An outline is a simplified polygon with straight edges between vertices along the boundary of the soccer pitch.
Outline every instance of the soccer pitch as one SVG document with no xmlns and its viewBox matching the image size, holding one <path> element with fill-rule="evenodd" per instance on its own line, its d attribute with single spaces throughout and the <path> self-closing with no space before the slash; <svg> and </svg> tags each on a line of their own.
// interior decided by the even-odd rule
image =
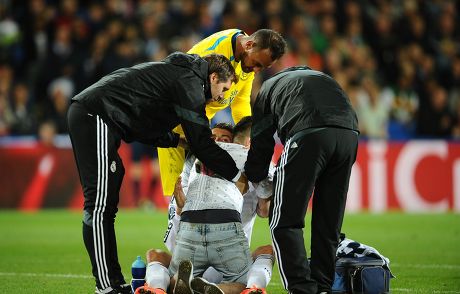
<svg viewBox="0 0 460 294">
<path fill-rule="evenodd" d="M 34 213 L 20 213 L 15 211 L 3 210 L 0 215 L 0 293 L 94 293 L 94 281 L 90 272 L 90 264 L 83 243 L 81 233 L 81 213 L 64 210 L 47 210 Z M 344 221 L 343 230 L 347 237 L 374 247 L 391 260 L 391 270 L 397 277 L 391 281 L 391 293 L 460 293 L 460 214 L 404 214 L 400 213 L 364 214 L 347 214 Z M 167 219 L 166 212 L 134 210 L 121 210 L 117 216 L 116 227 L 120 262 L 126 279 L 130 280 L 130 265 L 137 255 L 144 257 L 146 249 L 154 247 L 164 249 L 162 241 Z M 270 243 L 268 220 L 258 219 L 253 235 L 251 248 Z M 267 289 L 268 293 L 285 293 L 276 268 L 270 285 Z M 309 217 L 305 232 L 307 246 L 309 242 Z"/>
</svg>

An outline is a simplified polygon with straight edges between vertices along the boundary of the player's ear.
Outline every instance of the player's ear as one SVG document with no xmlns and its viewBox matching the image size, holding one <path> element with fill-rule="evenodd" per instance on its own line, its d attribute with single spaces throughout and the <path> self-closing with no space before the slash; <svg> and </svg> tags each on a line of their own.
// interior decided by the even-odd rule
<svg viewBox="0 0 460 294">
<path fill-rule="evenodd" d="M 248 50 L 252 49 L 255 43 L 253 42 L 255 41 L 249 40 L 248 40 L 245 45 L 245 49 Z"/>
<path fill-rule="evenodd" d="M 217 73 L 215 72 L 214 72 L 210 74 L 209 79 L 211 82 L 215 82 L 216 81 L 217 83 L 218 79 L 219 81 Z"/>
</svg>

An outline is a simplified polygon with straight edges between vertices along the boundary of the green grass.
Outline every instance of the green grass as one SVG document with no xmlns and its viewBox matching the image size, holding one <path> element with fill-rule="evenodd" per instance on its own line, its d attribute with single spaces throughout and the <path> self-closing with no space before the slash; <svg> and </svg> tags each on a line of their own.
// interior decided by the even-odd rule
<svg viewBox="0 0 460 294">
<path fill-rule="evenodd" d="M 28 214 L 13 211 L 0 211 L 0 293 L 93 293 L 94 282 L 90 272 L 90 263 L 81 238 L 81 213 L 62 210 L 49 210 Z M 374 247 L 391 260 L 391 270 L 398 277 L 391 282 L 392 293 L 460 293 L 460 214 L 412 214 L 388 213 L 379 215 L 365 214 L 354 214 L 346 215 L 343 228 L 348 237 Z M 151 211 L 122 210 L 118 214 L 116 226 L 118 241 L 119 258 L 126 279 L 130 279 L 130 265 L 137 255 L 144 256 L 145 250 L 152 247 L 163 248 L 162 240 L 166 222 L 166 213 Z M 270 243 L 267 220 L 258 220 L 254 231 L 252 248 L 265 244 Z M 267 290 L 271 293 L 284 293 L 277 269 L 275 269 L 272 281 Z M 307 224 L 306 233 L 306 244 L 309 244 L 309 228 Z"/>
</svg>

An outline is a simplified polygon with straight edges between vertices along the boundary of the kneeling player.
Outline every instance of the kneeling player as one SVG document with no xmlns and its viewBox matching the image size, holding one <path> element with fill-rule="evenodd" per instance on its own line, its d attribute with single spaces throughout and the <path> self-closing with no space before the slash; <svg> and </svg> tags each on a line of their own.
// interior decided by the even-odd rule
<svg viewBox="0 0 460 294">
<path fill-rule="evenodd" d="M 161 293 L 159 289 L 167 289 L 170 282 L 169 275 L 178 272 L 178 280 L 176 284 L 176 293 L 191 293 L 190 286 L 198 293 L 204 293 L 205 287 L 212 293 L 241 293 L 263 293 L 271 277 L 274 255 L 270 245 L 258 248 L 251 257 L 249 250 L 248 240 L 251 234 L 256 212 L 267 214 L 269 201 L 265 199 L 258 199 L 257 194 L 266 198 L 271 194 L 271 185 L 261 185 L 245 194 L 244 201 L 233 183 L 221 179 L 213 175 L 191 157 L 187 162 L 182 175 L 182 181 L 176 184 L 177 214 L 174 205 L 170 211 L 170 220 L 165 241 L 170 250 L 174 249 L 174 254 L 169 273 L 166 268 L 172 259 L 166 252 L 151 249 L 147 253 L 147 260 L 149 264 L 146 277 L 148 287 L 141 288 L 139 293 Z M 221 144 L 241 166 L 246 160 L 251 120 L 247 117 L 235 126 L 235 144 Z M 223 235 L 216 236 L 216 243 L 198 244 L 203 242 L 190 243 L 190 238 L 196 237 L 200 241 L 202 236 L 196 233 L 197 228 L 201 230 L 213 230 L 218 235 L 224 231 Z M 217 142 L 230 142 L 232 136 L 231 129 L 222 125 L 218 125 L 212 130 Z M 177 222 L 183 205 L 185 196 L 182 192 L 182 187 L 187 193 L 187 202 L 184 208 L 181 225 L 182 235 L 190 234 L 186 237 L 178 236 L 177 241 L 178 247 L 173 248 L 175 236 L 178 226 Z M 192 259 L 195 266 L 195 276 L 202 275 L 205 279 L 197 278 L 190 282 L 191 267 L 187 262 L 179 263 L 183 259 Z M 205 280 L 228 282 L 219 285 L 223 292 L 213 284 Z M 209 251 L 216 254 L 214 261 L 209 259 Z M 201 261 L 196 254 L 199 249 L 203 249 Z M 246 239 L 242 231 L 241 219 L 245 227 Z M 230 241 L 234 242 L 238 246 L 229 246 Z M 189 248 L 193 248 L 194 254 L 190 253 Z M 222 240 L 226 235 L 228 240 Z M 208 238 L 214 237 L 209 234 Z M 209 267 L 214 266 L 217 270 Z"/>
</svg>

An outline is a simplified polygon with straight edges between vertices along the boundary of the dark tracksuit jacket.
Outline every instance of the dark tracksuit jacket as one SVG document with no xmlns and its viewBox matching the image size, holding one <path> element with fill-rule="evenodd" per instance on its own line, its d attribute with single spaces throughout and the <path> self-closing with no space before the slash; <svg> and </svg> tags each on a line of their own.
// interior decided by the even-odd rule
<svg viewBox="0 0 460 294">
<path fill-rule="evenodd" d="M 180 136 L 172 132 L 173 128 L 181 124 L 191 150 L 207 167 L 228 180 L 232 180 L 239 172 L 232 158 L 211 139 L 211 133 L 205 111 L 206 98 L 210 98 L 208 63 L 197 55 L 174 53 L 162 61 L 143 63 L 132 67 L 119 69 L 106 76 L 74 97 L 68 113 L 69 131 L 85 197 L 83 234 L 86 247 L 91 259 L 97 287 L 103 290 L 124 283 L 117 257 L 114 221 L 119 199 L 119 192 L 125 169 L 117 152 L 122 139 L 127 142 L 138 141 L 152 146 L 165 147 L 176 147 Z"/>
<path fill-rule="evenodd" d="M 280 72 L 263 83 L 252 108 L 253 122 L 251 133 L 251 146 L 245 166 L 245 172 L 249 181 L 258 182 L 266 178 L 275 143 L 273 136 L 276 131 L 284 146 L 275 174 L 274 198 L 271 204 L 270 215 L 270 228 L 284 286 L 292 293 L 314 293 L 323 291 L 330 292 L 334 273 L 334 262 L 343 216 L 351 168 L 356 158 L 358 139 L 358 124 L 357 117 L 347 96 L 335 80 L 323 73 L 306 67 L 292 67 Z M 307 208 L 313 189 L 316 195 L 313 199 L 311 271 L 307 261 L 302 229 Z"/>
<path fill-rule="evenodd" d="M 197 55 L 176 52 L 170 55 L 163 62 L 152 62 L 140 64 L 129 68 L 120 69 L 106 76 L 71 99 L 80 103 L 89 111 L 100 116 L 104 122 L 126 142 L 136 141 L 158 147 L 176 147 L 180 136 L 170 131 L 181 123 L 192 152 L 210 169 L 229 180 L 233 179 L 238 172 L 234 162 L 227 152 L 218 147 L 212 139 L 208 120 L 205 114 L 205 106 L 206 98 L 210 98 L 210 86 L 208 80 L 208 64 Z"/>
</svg>

